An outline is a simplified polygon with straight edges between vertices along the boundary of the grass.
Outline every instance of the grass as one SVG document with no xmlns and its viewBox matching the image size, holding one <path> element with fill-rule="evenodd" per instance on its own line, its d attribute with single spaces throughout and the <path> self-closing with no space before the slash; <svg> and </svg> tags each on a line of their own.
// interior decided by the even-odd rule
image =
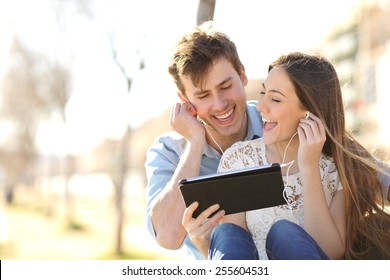
<svg viewBox="0 0 390 280">
<path fill-rule="evenodd" d="M 0 216 L 3 209 L 7 225 L 7 240 L 0 240 L 0 259 L 27 259 L 44 260 L 48 259 L 61 260 L 69 259 L 74 260 L 146 260 L 181 259 L 180 255 L 175 258 L 175 252 L 165 253 L 161 248 L 153 247 L 151 240 L 141 219 L 128 216 L 131 223 L 127 222 L 123 231 L 123 254 L 115 254 L 114 219 L 110 211 L 88 214 L 79 215 L 68 224 L 59 214 L 47 216 L 44 210 L 17 204 L 12 206 L 0 207 Z"/>
<path fill-rule="evenodd" d="M 131 251 L 129 251 L 123 252 L 123 253 L 119 255 L 115 253 L 110 253 L 104 254 L 101 256 L 96 259 L 103 260 L 156 260 L 167 259 L 171 259 L 171 257 L 166 257 L 168 256 L 158 253 L 154 252 L 150 252 L 143 250 L 135 249 Z"/>
</svg>

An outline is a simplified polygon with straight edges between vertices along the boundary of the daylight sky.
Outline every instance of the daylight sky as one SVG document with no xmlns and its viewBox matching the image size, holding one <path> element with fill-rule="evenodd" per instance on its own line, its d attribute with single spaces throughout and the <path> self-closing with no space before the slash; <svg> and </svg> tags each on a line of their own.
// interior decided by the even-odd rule
<svg viewBox="0 0 390 280">
<path fill-rule="evenodd" d="M 31 47 L 62 58 L 71 64 L 74 72 L 73 93 L 67 109 L 69 122 L 65 131 L 59 124 L 55 116 L 40 128 L 38 136 L 38 143 L 41 150 L 48 154 L 80 153 L 92 148 L 105 138 L 119 138 L 129 122 L 134 128 L 142 125 L 148 118 L 157 116 L 168 109 L 177 100 L 175 87 L 166 71 L 172 48 L 182 35 L 191 29 L 196 23 L 197 0 L 135 0 L 106 0 L 94 1 L 94 19 L 88 19 L 68 10 L 66 21 L 66 36 L 59 34 L 50 4 L 52 0 L 0 0 L 0 75 L 5 71 L 7 63 L 7 49 L 12 36 L 15 32 Z M 332 28 L 350 19 L 354 15 L 359 0 L 324 0 L 320 1 L 300 0 L 272 0 L 267 1 L 249 0 L 216 0 L 215 22 L 218 28 L 224 31 L 235 41 L 249 78 L 265 77 L 268 63 L 284 52 L 296 50 L 304 51 L 313 49 L 319 45 Z M 120 59 L 134 80 L 132 91 L 128 95 L 123 77 L 111 57 L 109 37 L 113 38 Z M 145 59 L 146 69 L 137 71 L 137 49 Z"/>
</svg>

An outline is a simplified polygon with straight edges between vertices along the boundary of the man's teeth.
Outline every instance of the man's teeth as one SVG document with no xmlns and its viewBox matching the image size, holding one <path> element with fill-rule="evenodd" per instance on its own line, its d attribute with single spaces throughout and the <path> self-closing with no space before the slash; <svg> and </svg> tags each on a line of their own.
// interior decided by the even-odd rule
<svg viewBox="0 0 390 280">
<path fill-rule="evenodd" d="M 218 119 L 222 119 L 220 120 L 225 119 L 229 117 L 230 117 L 234 110 L 233 109 L 231 110 L 225 114 L 218 116 L 214 116 Z"/>
</svg>

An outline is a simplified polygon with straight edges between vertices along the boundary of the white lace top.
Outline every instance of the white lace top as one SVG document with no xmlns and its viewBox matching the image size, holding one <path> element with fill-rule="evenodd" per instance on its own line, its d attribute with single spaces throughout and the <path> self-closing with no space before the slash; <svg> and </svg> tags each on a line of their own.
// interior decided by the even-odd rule
<svg viewBox="0 0 390 280">
<path fill-rule="evenodd" d="M 272 224 L 276 221 L 282 219 L 286 219 L 303 226 L 304 222 L 303 209 L 303 188 L 299 173 L 294 174 L 289 174 L 288 179 L 288 186 L 286 176 L 283 176 L 285 187 L 285 196 L 287 200 L 287 204 L 279 206 L 250 211 L 246 213 L 246 219 L 247 225 L 251 233 L 259 253 L 260 259 L 267 259 L 265 248 L 265 242 L 266 236 Z M 218 172 L 241 169 L 244 168 L 264 165 L 268 164 L 265 153 L 266 148 L 261 138 L 255 140 L 238 142 L 225 151 L 222 157 L 218 168 Z M 329 206 L 333 197 L 335 192 L 342 189 L 336 167 L 332 159 L 322 154 L 319 163 L 321 177 L 323 184 L 324 192 L 328 206 Z"/>
</svg>

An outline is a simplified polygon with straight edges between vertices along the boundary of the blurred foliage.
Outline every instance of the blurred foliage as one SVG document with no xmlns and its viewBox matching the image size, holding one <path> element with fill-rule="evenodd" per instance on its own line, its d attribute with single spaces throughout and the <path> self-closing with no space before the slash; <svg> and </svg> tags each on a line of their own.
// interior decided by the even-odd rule
<svg viewBox="0 0 390 280">
<path fill-rule="evenodd" d="M 169 126 L 169 108 L 159 116 L 149 119 L 139 128 L 128 127 L 119 139 L 106 139 L 85 154 L 68 154 L 64 146 L 65 155 L 42 155 L 37 152 L 36 143 L 37 129 L 43 123 L 56 116 L 62 121 L 62 129 L 66 131 L 68 119 L 66 111 L 72 96 L 75 81 L 74 54 L 69 46 L 69 27 L 78 17 L 93 24 L 95 17 L 95 0 L 49 0 L 60 39 L 59 47 L 65 47 L 65 58 L 58 57 L 59 49 L 37 51 L 29 46 L 16 33 L 13 38 L 9 54 L 10 65 L 0 83 L 0 121 L 8 128 L 8 135 L 0 147 L 0 193 L 5 214 L 0 210 L 0 238 L 2 231 L 1 217 L 6 217 L 10 232 L 3 232 L 4 238 L 0 240 L 0 258 L 44 258 L 39 252 L 47 253 L 46 258 L 67 256 L 84 258 L 111 259 L 156 259 L 171 258 L 169 254 L 152 252 L 147 249 L 141 249 L 140 245 L 150 245 L 134 233 L 140 228 L 144 229 L 143 234 L 147 235 L 143 222 L 145 203 L 144 190 L 146 179 L 143 166 L 147 149 L 160 134 L 171 130 Z M 375 111 L 376 105 L 372 87 L 365 89 L 360 75 L 366 74 L 358 63 L 362 57 L 374 61 L 385 51 L 383 44 L 389 41 L 389 11 L 376 8 L 371 17 L 359 18 L 349 27 L 337 32 L 337 36 L 328 38 L 328 45 L 334 52 L 334 58 L 342 70 L 346 62 L 353 63 L 347 65 L 352 72 L 341 79 L 350 86 L 347 101 L 347 115 L 350 127 L 363 143 L 376 148 L 377 157 L 389 159 L 389 146 L 378 146 L 377 138 L 373 137 L 378 129 Z M 138 73 L 150 66 L 143 55 L 146 51 L 135 48 L 136 61 L 130 66 L 125 56 L 119 56 L 115 28 L 127 28 L 122 26 L 115 26 L 107 33 L 107 51 L 127 87 L 126 95 L 131 94 L 131 88 Z M 199 7 L 199 21 L 210 18 L 214 11 L 215 0 L 200 0 Z M 257 99 L 262 80 L 250 80 L 246 88 L 248 99 Z M 355 36 L 351 49 L 344 54 L 340 53 L 340 41 L 345 48 L 345 40 L 337 40 L 351 35 Z M 358 46 L 368 46 L 373 49 L 363 49 Z M 365 28 L 358 33 L 360 24 Z M 126 53 L 127 49 L 121 49 L 121 54 Z M 28 250 L 36 250 L 36 255 Z M 99 126 L 99 122 L 90 125 Z M 212 13 L 207 7 L 212 7 Z"/>
</svg>

